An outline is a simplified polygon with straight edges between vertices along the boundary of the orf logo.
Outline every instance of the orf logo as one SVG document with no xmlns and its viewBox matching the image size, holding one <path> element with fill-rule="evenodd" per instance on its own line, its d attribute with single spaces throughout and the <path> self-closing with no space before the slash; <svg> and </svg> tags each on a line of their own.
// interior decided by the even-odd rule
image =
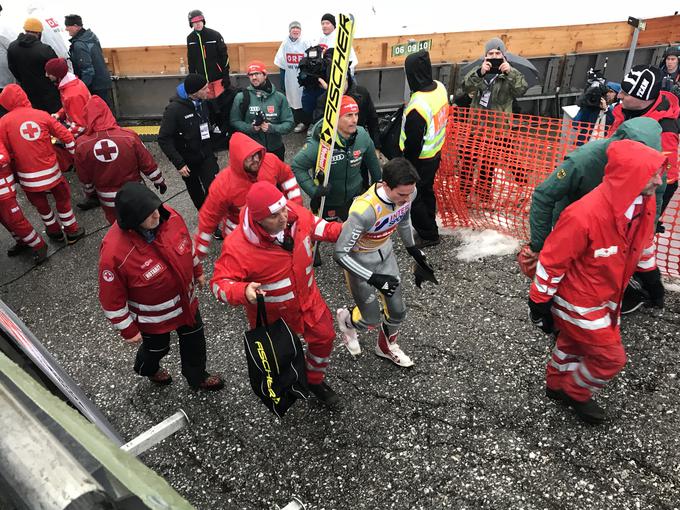
<svg viewBox="0 0 680 510">
<path fill-rule="evenodd" d="M 287 53 L 286 56 L 286 60 L 288 64 L 290 64 L 297 65 L 304 56 L 304 54 L 296 53 Z"/>
<path fill-rule="evenodd" d="M 109 139 L 101 139 L 96 142 L 93 149 L 93 152 L 96 158 L 100 161 L 107 163 L 114 161 L 118 156 L 119 150 L 115 142 Z"/>
<path fill-rule="evenodd" d="M 45 21 L 51 29 L 52 28 L 58 28 L 59 25 L 58 24 L 53 18 L 49 18 L 45 20 Z"/>
<path fill-rule="evenodd" d="M 34 141 L 38 139 L 41 133 L 40 128 L 38 124 L 32 121 L 27 121 L 22 123 L 20 127 L 20 133 L 23 138 L 29 141 Z"/>
</svg>

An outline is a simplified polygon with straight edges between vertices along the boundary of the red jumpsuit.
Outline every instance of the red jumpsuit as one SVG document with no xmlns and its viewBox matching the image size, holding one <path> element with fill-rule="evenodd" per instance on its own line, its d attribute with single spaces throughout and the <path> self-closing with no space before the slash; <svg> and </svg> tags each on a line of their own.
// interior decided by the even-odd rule
<svg viewBox="0 0 680 510">
<path fill-rule="evenodd" d="M 165 184 L 164 178 L 153 157 L 141 141 L 136 133 L 118 126 L 110 110 L 104 101 L 97 96 L 93 96 L 85 108 L 87 132 L 77 139 L 74 162 L 78 176 L 87 192 L 96 192 L 107 220 L 112 225 L 116 220 L 114 200 L 117 192 L 126 182 L 142 181 L 142 172 L 157 187 Z"/>
<path fill-rule="evenodd" d="M 0 105 L 9 112 L 0 119 L 0 139 L 10 152 L 14 171 L 28 199 L 39 212 L 49 234 L 58 234 L 62 227 L 68 234 L 77 232 L 79 227 L 72 209 L 70 187 L 60 171 L 55 152 L 51 140 L 52 135 L 64 143 L 67 150 L 73 151 L 75 144 L 73 136 L 67 129 L 45 111 L 33 109 L 24 91 L 17 84 L 9 84 L 0 95 Z M 51 194 L 55 197 L 58 221 L 48 201 L 47 194 Z"/>
<path fill-rule="evenodd" d="M 313 216 L 311 212 L 296 204 L 288 202 L 289 220 L 287 231 L 295 240 L 292 253 L 272 242 L 271 237 L 249 218 L 247 207 L 241 212 L 240 225 L 224 241 L 220 258 L 216 261 L 211 288 L 218 300 L 234 305 L 244 305 L 251 327 L 256 327 L 256 306 L 248 302 L 244 291 L 250 281 L 262 283 L 260 289 L 266 292 L 265 299 L 268 320 L 273 322 L 282 317 L 291 329 L 303 336 L 308 347 L 306 357 L 307 378 L 310 384 L 320 384 L 325 376 L 335 336 L 332 316 L 318 289 L 314 276 L 312 243 L 316 241 L 336 242 L 342 228 L 342 223 L 330 223 Z"/>
<path fill-rule="evenodd" d="M 86 131 L 86 122 L 84 108 L 91 95 L 86 85 L 78 78 L 74 74 L 69 72 L 65 76 L 58 85 L 61 101 L 63 107 L 57 112 L 54 115 L 58 120 L 66 125 L 68 129 L 76 139 Z M 56 145 L 55 149 L 61 171 L 67 171 L 73 163 L 73 157 L 70 152 Z"/>
<path fill-rule="evenodd" d="M 45 246 L 45 242 L 25 217 L 16 199 L 16 185 L 10 164 L 9 154 L 4 145 L 0 141 L 0 223 L 12 234 L 18 245 L 26 245 L 35 251 Z"/>
<path fill-rule="evenodd" d="M 552 390 L 562 390 L 575 401 L 587 401 L 623 368 L 627 360 L 620 336 L 620 306 L 624 289 L 635 271 L 650 271 L 656 268 L 654 253 L 655 197 L 638 195 L 647 183 L 666 163 L 666 156 L 631 139 L 612 142 L 607 151 L 608 162 L 602 184 L 563 212 L 540 253 L 535 276 L 530 291 L 530 299 L 537 303 L 551 302 L 557 340 L 547 367 L 546 386 Z"/>
<path fill-rule="evenodd" d="M 208 252 L 213 233 L 219 224 L 223 224 L 223 233 L 225 237 L 235 229 L 239 221 L 239 213 L 245 204 L 247 192 L 255 181 L 267 181 L 277 186 L 287 199 L 302 206 L 302 199 L 300 189 L 290 167 L 273 154 L 265 153 L 265 148 L 244 133 L 234 133 L 231 138 L 229 149 L 230 165 L 219 173 L 210 186 L 208 195 L 200 210 L 198 228 L 194 240 L 199 258 L 203 258 Z M 244 171 L 243 166 L 244 159 L 260 151 L 264 156 L 257 177 L 253 178 Z"/>
<path fill-rule="evenodd" d="M 157 231 L 155 242 L 149 243 L 136 232 L 120 229 L 117 223 L 112 226 L 104 237 L 100 250 L 99 269 L 99 299 L 105 315 L 125 339 L 133 338 L 140 332 L 154 334 L 170 332 L 182 326 L 194 324 L 199 302 L 195 294 L 195 280 L 203 274 L 201 263 L 193 254 L 191 237 L 182 217 L 165 204 L 162 213 L 165 217 Z"/>
</svg>

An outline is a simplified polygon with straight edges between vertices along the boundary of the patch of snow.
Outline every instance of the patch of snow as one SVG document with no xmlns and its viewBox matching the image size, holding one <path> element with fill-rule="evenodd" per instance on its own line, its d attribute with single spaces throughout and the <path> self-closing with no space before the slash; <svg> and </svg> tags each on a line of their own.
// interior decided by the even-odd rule
<svg viewBox="0 0 680 510">
<path fill-rule="evenodd" d="M 512 237 L 500 233 L 494 230 L 488 229 L 481 231 L 475 230 L 468 228 L 457 228 L 453 229 L 440 229 L 440 235 L 451 235 L 458 239 L 461 243 L 457 250 L 456 258 L 465 261 L 472 261 L 491 256 L 502 256 L 517 253 L 520 248 L 520 241 Z"/>
</svg>

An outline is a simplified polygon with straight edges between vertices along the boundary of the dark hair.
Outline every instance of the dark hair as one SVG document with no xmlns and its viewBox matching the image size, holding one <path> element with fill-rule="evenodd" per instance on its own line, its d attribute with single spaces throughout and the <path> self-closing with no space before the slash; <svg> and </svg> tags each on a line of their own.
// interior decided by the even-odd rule
<svg viewBox="0 0 680 510">
<path fill-rule="evenodd" d="M 388 187 L 392 189 L 398 186 L 403 185 L 417 184 L 420 180 L 419 174 L 411 162 L 401 156 L 390 160 L 383 168 L 383 181 Z"/>
</svg>

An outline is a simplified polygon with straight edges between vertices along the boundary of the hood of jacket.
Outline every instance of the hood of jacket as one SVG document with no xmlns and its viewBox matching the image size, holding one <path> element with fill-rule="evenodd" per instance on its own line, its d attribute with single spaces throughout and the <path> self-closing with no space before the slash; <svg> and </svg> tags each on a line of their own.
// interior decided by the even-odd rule
<svg viewBox="0 0 680 510">
<path fill-rule="evenodd" d="M 232 171 L 241 174 L 251 180 L 256 181 L 244 169 L 244 160 L 250 156 L 258 152 L 262 152 L 262 159 L 264 159 L 265 152 L 265 148 L 260 144 L 245 134 L 237 132 L 232 135 L 229 144 L 229 165 Z"/>
<path fill-rule="evenodd" d="M 112 113 L 104 100 L 99 97 L 100 96 L 92 95 L 84 107 L 84 113 L 87 125 L 87 133 L 89 134 L 119 127 Z"/>
<path fill-rule="evenodd" d="M 22 47 L 31 47 L 39 43 L 41 41 L 33 35 L 25 33 L 21 33 L 17 38 L 18 44 Z"/>
<path fill-rule="evenodd" d="M 31 107 L 31 104 L 24 90 L 18 84 L 8 84 L 0 94 L 0 105 L 8 111 L 10 111 L 20 107 Z"/>
<path fill-rule="evenodd" d="M 75 86 L 75 83 L 80 80 L 75 74 L 71 72 L 67 72 L 65 76 L 60 80 L 57 87 L 61 90 L 67 87 L 71 87 Z"/>
<path fill-rule="evenodd" d="M 162 208 L 162 203 L 159 197 L 142 183 L 138 182 L 126 182 L 115 196 L 115 206 L 118 225 L 122 230 L 132 230 L 137 229 L 146 218 L 156 210 Z"/>
<path fill-rule="evenodd" d="M 631 140 L 618 140 L 610 143 L 607 149 L 607 156 L 608 162 L 605 168 L 605 173 L 602 185 L 604 192 L 612 206 L 616 217 L 623 215 L 653 176 L 661 170 L 667 158 L 660 152 L 639 142 Z"/>
<path fill-rule="evenodd" d="M 411 93 L 424 90 L 432 86 L 433 82 L 432 73 L 432 68 L 429 53 L 425 51 L 420 51 L 408 56 L 405 61 L 405 70 L 409 86 Z"/>
</svg>

